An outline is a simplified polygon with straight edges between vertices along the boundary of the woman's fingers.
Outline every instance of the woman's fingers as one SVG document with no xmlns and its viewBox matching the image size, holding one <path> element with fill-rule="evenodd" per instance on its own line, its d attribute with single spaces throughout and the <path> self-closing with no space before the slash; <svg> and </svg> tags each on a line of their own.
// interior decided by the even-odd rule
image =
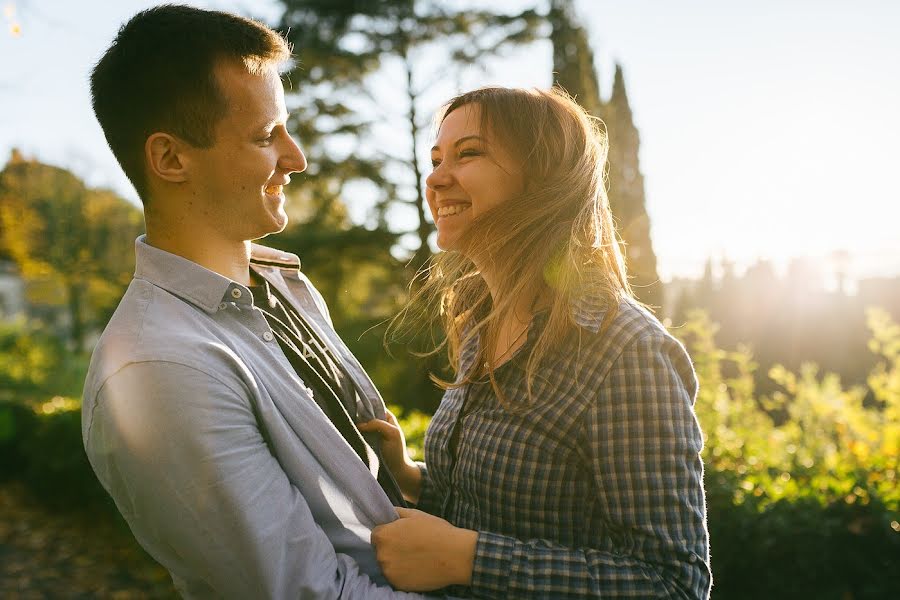
<svg viewBox="0 0 900 600">
<path fill-rule="evenodd" d="M 386 418 L 385 420 L 392 425 L 399 428 L 399 423 L 396 417 L 390 410 L 386 410 Z"/>
<path fill-rule="evenodd" d="M 384 420 L 374 419 L 369 421 L 357 424 L 357 426 L 360 431 L 371 432 L 378 432 L 385 438 L 391 437 L 396 434 L 394 426 Z"/>
</svg>

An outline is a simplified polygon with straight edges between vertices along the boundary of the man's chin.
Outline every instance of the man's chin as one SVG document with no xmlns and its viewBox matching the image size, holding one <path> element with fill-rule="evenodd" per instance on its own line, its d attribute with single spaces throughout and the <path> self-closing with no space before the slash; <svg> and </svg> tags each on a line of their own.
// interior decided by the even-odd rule
<svg viewBox="0 0 900 600">
<path fill-rule="evenodd" d="M 286 214 L 274 215 L 272 220 L 264 229 L 262 233 L 253 239 L 255 240 L 264 238 L 270 235 L 281 233 L 286 227 L 289 220 Z"/>
</svg>

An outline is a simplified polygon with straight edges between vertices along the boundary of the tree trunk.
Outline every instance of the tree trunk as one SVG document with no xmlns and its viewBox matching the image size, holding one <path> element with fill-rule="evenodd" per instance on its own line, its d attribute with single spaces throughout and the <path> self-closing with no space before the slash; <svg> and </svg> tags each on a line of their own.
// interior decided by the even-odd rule
<svg viewBox="0 0 900 600">
<path fill-rule="evenodd" d="M 69 341 L 75 350 L 80 352 L 84 349 L 85 327 L 83 317 L 83 292 L 82 285 L 72 279 L 68 279 L 66 285 L 68 300 L 68 309 L 70 322 L 69 333 Z"/>
<path fill-rule="evenodd" d="M 416 272 L 427 262 L 431 255 L 431 251 L 428 241 L 432 228 L 426 217 L 424 192 L 422 184 L 422 173 L 419 167 L 417 155 L 417 142 L 419 133 L 418 120 L 415 103 L 416 97 L 413 82 L 412 64 L 407 53 L 404 59 L 406 78 L 406 89 L 409 102 L 408 116 L 411 134 L 410 143 L 411 159 L 410 164 L 414 174 L 416 197 L 414 201 L 418 220 L 417 232 L 419 239 L 419 246 L 410 262 L 410 267 Z"/>
</svg>

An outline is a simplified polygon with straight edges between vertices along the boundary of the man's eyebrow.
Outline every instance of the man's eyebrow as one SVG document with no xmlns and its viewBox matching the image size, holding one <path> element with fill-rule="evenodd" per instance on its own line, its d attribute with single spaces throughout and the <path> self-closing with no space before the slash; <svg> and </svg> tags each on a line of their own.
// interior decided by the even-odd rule
<svg viewBox="0 0 900 600">
<path fill-rule="evenodd" d="M 279 123 L 283 122 L 287 122 L 288 114 L 282 121 L 281 115 L 269 118 L 259 124 L 253 131 L 259 131 L 268 129 L 273 126 Z"/>
<path fill-rule="evenodd" d="M 478 135 L 468 135 L 470 136 L 465 136 L 457 140 L 454 144 L 455 148 L 459 146 L 463 143 L 470 140 L 474 140 L 485 141 L 484 138 Z M 439 147 L 436 145 L 431 148 L 431 151 L 439 151 Z"/>
</svg>

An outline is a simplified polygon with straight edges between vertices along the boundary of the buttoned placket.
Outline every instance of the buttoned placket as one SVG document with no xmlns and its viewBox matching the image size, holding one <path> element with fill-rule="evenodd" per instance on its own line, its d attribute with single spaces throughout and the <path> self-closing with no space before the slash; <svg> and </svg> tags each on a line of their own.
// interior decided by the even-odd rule
<svg viewBox="0 0 900 600">
<path fill-rule="evenodd" d="M 234 299 L 231 303 L 223 301 L 218 306 L 219 310 L 227 310 L 230 305 L 241 311 L 241 299 L 245 297 L 249 298 L 250 310 L 254 313 L 254 317 L 262 326 L 262 331 L 258 335 L 264 342 L 269 343 L 276 341 L 274 332 L 269 325 L 267 320 L 260 310 L 256 309 L 252 295 L 249 291 L 245 294 L 243 289 L 234 283 L 227 295 Z M 269 305 L 274 308 L 275 302 L 273 297 L 269 295 Z M 244 300 L 244 304 L 249 303 Z"/>
<path fill-rule="evenodd" d="M 456 500 L 459 475 L 459 447 L 462 434 L 462 422 L 467 414 L 466 410 L 469 402 L 473 383 L 465 385 L 463 398 L 461 403 L 447 442 L 447 451 L 450 455 L 451 465 L 449 471 L 448 488 L 441 511 L 445 518 L 453 522 L 458 520 L 459 506 Z M 456 514 L 452 515 L 447 514 L 452 505 Z"/>
<path fill-rule="evenodd" d="M 265 343 L 272 343 L 276 341 L 276 337 L 274 331 L 262 311 L 254 306 L 253 307 L 254 318 L 261 323 L 263 330 L 260 336 Z"/>
</svg>

